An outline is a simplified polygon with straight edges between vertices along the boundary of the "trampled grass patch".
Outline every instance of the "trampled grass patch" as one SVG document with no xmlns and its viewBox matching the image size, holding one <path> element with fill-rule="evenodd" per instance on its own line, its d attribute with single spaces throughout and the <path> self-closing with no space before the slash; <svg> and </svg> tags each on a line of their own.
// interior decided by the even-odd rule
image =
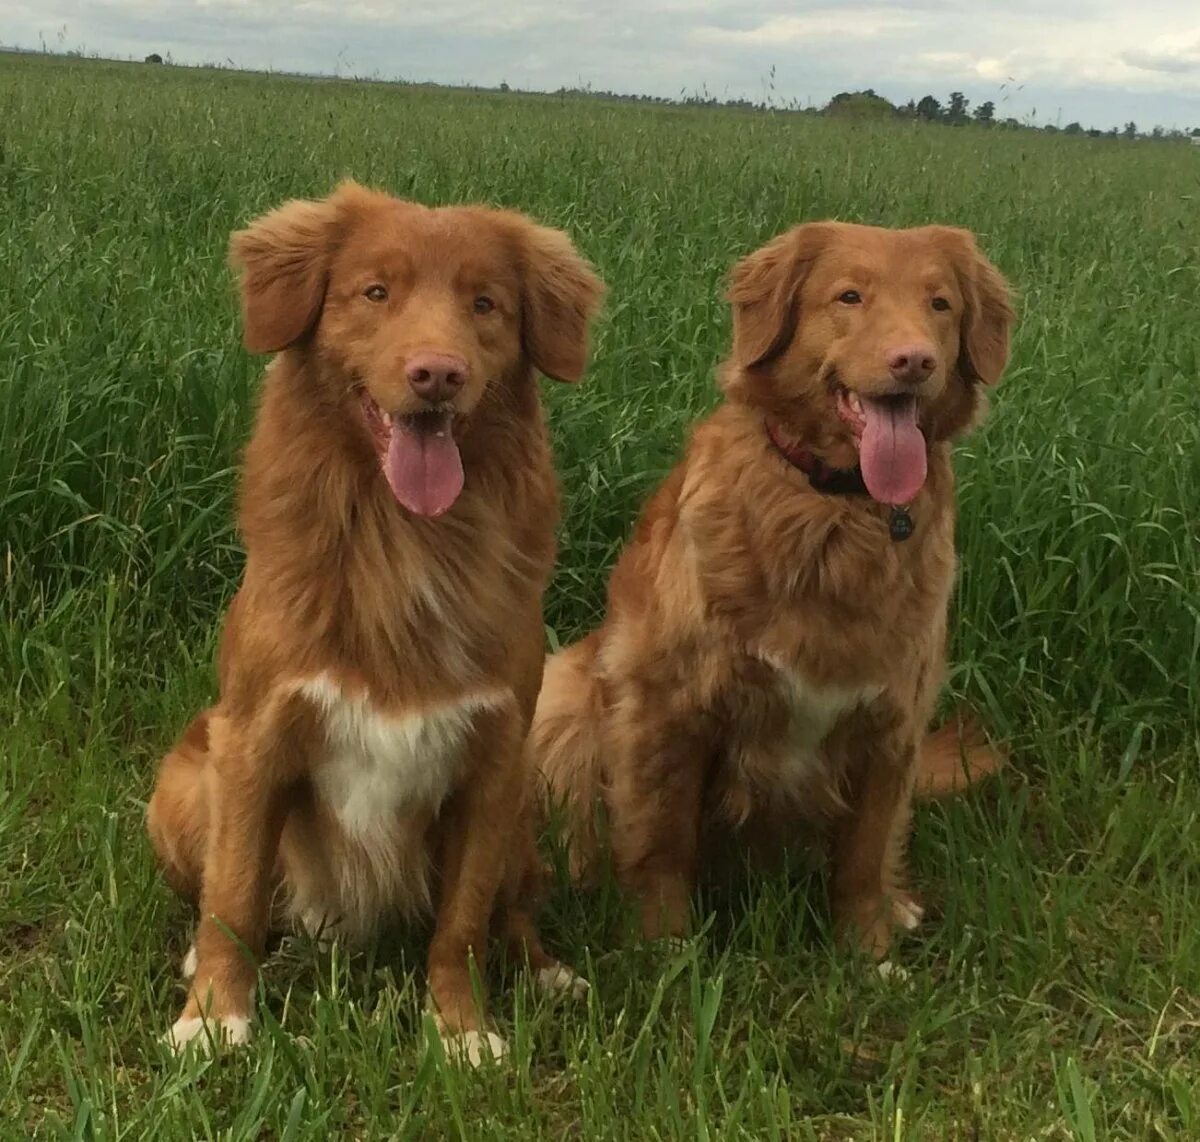
<svg viewBox="0 0 1200 1142">
<path fill-rule="evenodd" d="M 670 108 L 2 56 L 0 69 L 0 581 L 0 1110 L 4 1137 L 439 1138 L 1192 1138 L 1200 1136 L 1200 509 L 1200 155 L 1195 148 L 937 127 L 832 123 L 811 116 Z M 733 260 L 795 221 L 829 216 L 898 226 L 939 220 L 969 226 L 1019 289 L 1021 320 L 1013 363 L 985 427 L 960 448 L 962 577 L 954 617 L 952 690 L 1014 744 L 1014 769 L 974 797 L 919 812 L 913 866 L 936 918 L 900 951 L 911 985 L 881 984 L 830 943 L 818 884 L 746 880 L 713 904 L 706 932 L 678 954 L 651 953 L 625 940 L 626 916 L 612 885 L 585 897 L 560 884 L 544 920 L 548 938 L 595 982 L 587 1006 L 558 1011 L 520 985 L 496 987 L 495 1013 L 516 1049 L 513 1067 L 465 1075 L 441 1066 L 420 1022 L 422 934 L 402 935 L 352 959 L 291 941 L 265 968 L 259 1042 L 244 1055 L 181 1065 L 157 1046 L 178 1002 L 177 967 L 191 919 L 155 875 L 141 821 L 156 759 L 191 711 L 211 695 L 216 621 L 240 573 L 231 497 L 262 363 L 242 352 L 224 249 L 229 230 L 289 195 L 325 193 L 343 174 L 430 202 L 473 200 L 518 207 L 569 230 L 612 288 L 585 385 L 545 387 L 568 506 L 546 621 L 564 642 L 597 620 L 606 572 L 641 500 L 677 456 L 686 425 L 716 402 L 712 373 L 728 339 L 720 282 Z"/>
</svg>

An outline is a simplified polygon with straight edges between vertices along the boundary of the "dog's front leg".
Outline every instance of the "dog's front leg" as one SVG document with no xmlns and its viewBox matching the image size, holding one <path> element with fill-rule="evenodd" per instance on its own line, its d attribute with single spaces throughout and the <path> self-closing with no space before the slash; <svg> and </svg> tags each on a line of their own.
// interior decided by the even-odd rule
<svg viewBox="0 0 1200 1142">
<path fill-rule="evenodd" d="M 478 715 L 468 745 L 469 754 L 463 783 L 441 818 L 440 889 L 435 930 L 428 957 L 429 998 L 439 1031 L 451 1055 L 477 1066 L 485 1057 L 499 1058 L 507 1051 L 503 1039 L 488 1030 L 482 995 L 477 1003 L 472 981 L 472 961 L 481 981 L 485 967 L 489 926 L 498 891 L 517 843 L 516 831 L 520 825 L 524 723 L 514 703 Z"/>
<path fill-rule="evenodd" d="M 908 907 L 916 909 L 904 889 L 904 852 L 908 835 L 912 786 L 917 756 L 917 735 L 907 727 L 884 728 L 862 741 L 851 771 L 850 810 L 836 823 L 833 840 L 832 905 L 835 925 L 842 934 L 855 940 L 878 961 L 887 956 L 896 923 Z"/>
<path fill-rule="evenodd" d="M 223 717 L 214 719 L 211 738 L 209 822 L 200 899 L 200 916 L 195 941 L 195 969 L 185 1007 L 167 1037 L 176 1050 L 194 1039 L 205 1048 L 218 1039 L 234 1044 L 248 1042 L 257 962 L 264 950 L 273 884 L 273 869 L 286 812 L 286 792 L 295 777 L 314 728 L 311 711 L 292 699 L 245 727 Z"/>
</svg>

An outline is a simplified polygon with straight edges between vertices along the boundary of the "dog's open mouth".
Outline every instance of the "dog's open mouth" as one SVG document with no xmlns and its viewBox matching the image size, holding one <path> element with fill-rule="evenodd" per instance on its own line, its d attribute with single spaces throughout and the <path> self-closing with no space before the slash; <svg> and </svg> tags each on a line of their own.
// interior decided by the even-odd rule
<svg viewBox="0 0 1200 1142">
<path fill-rule="evenodd" d="M 395 497 L 407 510 L 422 517 L 435 518 L 448 511 L 463 490 L 464 475 L 460 453 L 453 434 L 454 411 L 448 404 L 411 414 L 394 416 L 383 410 L 363 389 L 360 395 L 366 422 L 379 451 L 381 468 Z"/>
<path fill-rule="evenodd" d="M 917 421 L 918 407 L 916 397 L 906 392 L 873 397 L 864 396 L 834 382 L 834 399 L 838 416 L 851 428 L 857 442 L 863 479 L 871 496 L 879 502 L 896 505 L 909 504 L 924 484 L 927 473 L 927 444 Z"/>
</svg>

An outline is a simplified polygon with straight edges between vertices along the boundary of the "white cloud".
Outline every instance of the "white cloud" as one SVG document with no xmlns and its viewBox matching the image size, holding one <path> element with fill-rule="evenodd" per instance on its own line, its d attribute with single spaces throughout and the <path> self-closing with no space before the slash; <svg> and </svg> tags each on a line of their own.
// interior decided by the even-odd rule
<svg viewBox="0 0 1200 1142">
<path fill-rule="evenodd" d="M 975 61 L 974 66 L 975 73 L 982 78 L 999 81 L 1008 78 L 1008 71 L 1003 60 L 992 58 L 984 58 Z"/>
<path fill-rule="evenodd" d="M 1190 39 L 1179 38 L 1144 49 L 1137 48 L 1126 50 L 1121 57 L 1123 61 L 1133 67 L 1143 70 L 1176 74 L 1200 71 L 1200 27 Z"/>
<path fill-rule="evenodd" d="M 920 22 L 915 13 L 882 11 L 877 9 L 836 8 L 795 15 L 778 15 L 750 28 L 731 28 L 705 25 L 695 28 L 690 37 L 700 43 L 760 46 L 764 47 L 811 44 L 839 40 L 875 39 L 896 31 L 915 28 Z"/>
<path fill-rule="evenodd" d="M 918 72 L 934 71 L 941 74 L 960 75 L 968 73 L 974 69 L 973 57 L 969 53 L 948 51 L 928 51 L 917 54 L 913 59 L 914 69 Z"/>
<path fill-rule="evenodd" d="M 986 35 L 971 37 L 965 28 L 955 28 L 949 37 L 954 47 L 898 56 L 897 73 L 915 80 L 925 70 L 950 79 L 1036 84 L 1068 94 L 1074 88 L 1093 87 L 1112 91 L 1115 98 L 1120 92 L 1160 94 L 1165 105 L 1176 95 L 1181 104 L 1193 104 L 1200 93 L 1200 33 L 1184 26 L 1181 32 L 1165 38 L 1146 34 L 1160 27 L 1164 8 L 1175 9 L 1182 6 L 1151 4 L 1149 14 L 1130 7 L 1117 7 L 1103 16 L 1082 21 L 1066 9 L 1034 15 L 1018 10 L 997 15 L 987 23 Z"/>
</svg>

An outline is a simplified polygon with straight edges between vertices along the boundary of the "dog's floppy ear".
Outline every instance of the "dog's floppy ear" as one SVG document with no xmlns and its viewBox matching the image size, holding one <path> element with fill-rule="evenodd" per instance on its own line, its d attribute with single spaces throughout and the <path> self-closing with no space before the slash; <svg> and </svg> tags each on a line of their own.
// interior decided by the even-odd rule
<svg viewBox="0 0 1200 1142">
<path fill-rule="evenodd" d="M 739 261 L 732 270 L 727 295 L 733 310 L 733 358 L 740 367 L 749 368 L 765 364 L 787 348 L 798 325 L 798 293 L 804 279 L 827 242 L 830 227 L 822 223 L 806 223 L 793 228 Z"/>
<path fill-rule="evenodd" d="M 293 344 L 314 328 L 323 305 L 338 209 L 335 195 L 322 201 L 292 200 L 255 220 L 248 228 L 236 232 L 231 236 L 229 254 L 231 264 L 240 271 L 245 346 L 253 353 L 277 352 Z"/>
<path fill-rule="evenodd" d="M 965 229 L 940 228 L 944 239 L 952 249 L 964 299 L 958 371 L 965 379 L 991 385 L 999 381 L 1009 359 L 1011 333 L 1016 320 L 1011 304 L 1011 290 L 1005 278 L 980 250 L 973 234 Z"/>
<path fill-rule="evenodd" d="M 605 292 L 604 284 L 578 252 L 565 233 L 535 224 L 519 215 L 518 226 L 524 287 L 522 322 L 525 347 L 531 361 L 545 375 L 561 381 L 576 382 L 581 379 L 587 362 L 590 325 L 598 310 Z"/>
</svg>

